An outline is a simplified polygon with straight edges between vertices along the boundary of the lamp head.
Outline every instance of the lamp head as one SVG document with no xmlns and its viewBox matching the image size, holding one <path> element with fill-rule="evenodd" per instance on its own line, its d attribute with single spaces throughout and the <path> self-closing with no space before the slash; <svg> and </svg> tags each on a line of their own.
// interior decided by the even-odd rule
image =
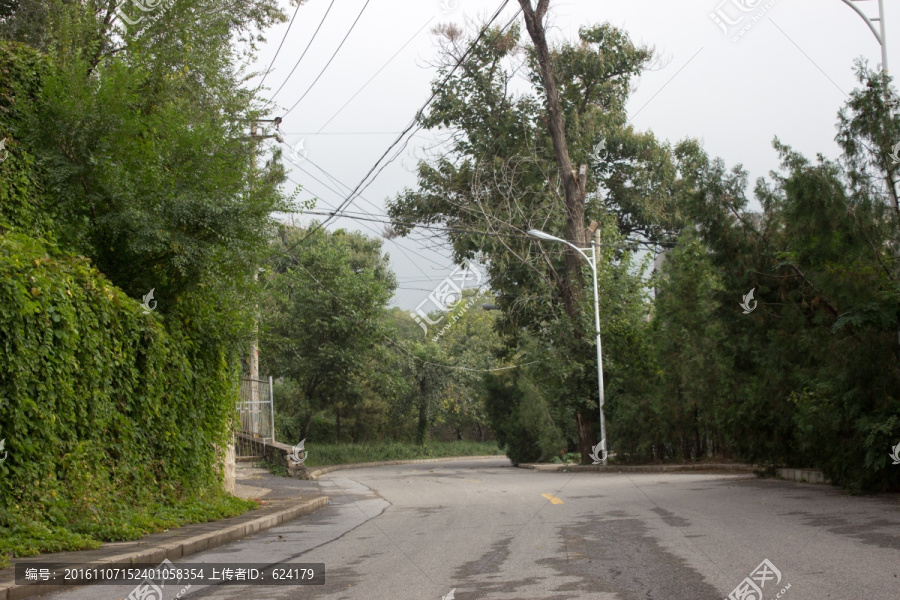
<svg viewBox="0 0 900 600">
<path fill-rule="evenodd" d="M 536 229 L 532 229 L 527 232 L 527 235 L 536 238 L 549 241 L 558 241 L 558 238 L 555 237 Z"/>
</svg>

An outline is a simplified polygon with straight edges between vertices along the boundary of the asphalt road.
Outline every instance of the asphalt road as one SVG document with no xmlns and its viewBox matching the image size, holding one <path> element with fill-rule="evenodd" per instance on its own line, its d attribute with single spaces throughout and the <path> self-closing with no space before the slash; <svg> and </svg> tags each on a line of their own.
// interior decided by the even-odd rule
<svg viewBox="0 0 900 600">
<path fill-rule="evenodd" d="M 360 600 L 439 600 L 454 590 L 454 599 L 722 600 L 754 573 L 753 586 L 762 583 L 761 596 L 735 596 L 743 600 L 805 600 L 832 599 L 900 600 L 900 500 L 897 496 L 853 497 L 832 487 L 741 476 L 682 474 L 616 474 L 538 472 L 512 468 L 505 460 L 480 460 L 339 471 L 322 478 L 321 489 L 332 498 L 332 505 L 312 515 L 232 544 L 186 558 L 184 562 L 325 563 L 326 574 L 324 586 L 194 586 L 180 597 L 201 600 L 280 600 L 313 598 Z M 130 588 L 92 586 L 46 596 L 54 600 L 120 599 L 128 596 Z M 181 590 L 166 588 L 170 598 Z"/>
</svg>

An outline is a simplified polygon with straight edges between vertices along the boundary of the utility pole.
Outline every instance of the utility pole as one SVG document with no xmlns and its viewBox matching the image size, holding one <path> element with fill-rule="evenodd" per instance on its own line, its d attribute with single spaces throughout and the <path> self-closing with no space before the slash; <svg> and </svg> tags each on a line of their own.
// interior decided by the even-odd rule
<svg viewBox="0 0 900 600">
<path fill-rule="evenodd" d="M 260 434 L 261 414 L 259 399 L 259 364 L 258 335 L 259 321 L 258 316 L 254 314 L 253 334 L 250 344 L 248 357 L 250 397 L 251 433 Z M 250 138 L 253 144 L 253 165 L 252 176 L 255 180 L 256 160 L 259 142 L 264 139 L 274 138 L 279 141 L 283 141 L 278 129 L 282 120 L 279 116 L 274 119 L 259 119 L 251 121 L 251 133 Z M 257 124 L 261 122 L 271 122 L 275 124 L 276 130 L 275 134 L 257 135 Z M 253 274 L 254 284 L 258 282 L 260 269 L 256 269 Z M 274 440 L 274 430 L 272 434 Z M 274 420 L 272 425 L 274 429 Z"/>
</svg>

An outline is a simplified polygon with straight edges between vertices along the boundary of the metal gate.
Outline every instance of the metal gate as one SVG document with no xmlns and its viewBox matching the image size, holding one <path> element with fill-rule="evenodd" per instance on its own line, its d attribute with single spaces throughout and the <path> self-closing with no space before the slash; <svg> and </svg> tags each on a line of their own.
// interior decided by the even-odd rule
<svg viewBox="0 0 900 600">
<path fill-rule="evenodd" d="M 239 432 L 265 440 L 274 442 L 274 411 L 272 387 L 272 377 L 268 377 L 268 381 L 246 378 L 241 380 L 240 400 L 237 406 L 239 414 Z"/>
</svg>

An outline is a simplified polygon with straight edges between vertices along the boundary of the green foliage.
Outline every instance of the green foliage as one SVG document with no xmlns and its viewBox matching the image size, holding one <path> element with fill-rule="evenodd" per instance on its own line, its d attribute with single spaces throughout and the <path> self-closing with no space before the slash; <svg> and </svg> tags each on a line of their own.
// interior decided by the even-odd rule
<svg viewBox="0 0 900 600">
<path fill-rule="evenodd" d="M 652 60 L 651 51 L 634 46 L 623 32 L 607 25 L 580 30 L 578 43 L 563 43 L 551 52 L 566 122 L 566 142 L 574 164 L 590 164 L 594 177 L 587 178 L 585 218 L 600 223 L 604 245 L 599 272 L 609 446 L 621 461 L 697 460 L 716 455 L 771 465 L 819 466 L 836 482 L 852 490 L 897 489 L 900 470 L 887 471 L 889 448 L 900 440 L 900 372 L 898 338 L 900 327 L 900 206 L 891 182 L 893 146 L 900 137 L 900 115 L 890 79 L 858 66 L 860 85 L 840 114 L 837 140 L 845 152 L 839 161 L 811 162 L 776 140 L 783 168 L 754 189 L 763 213 L 748 212 L 748 174 L 709 157 L 695 140 L 671 145 L 630 127 L 625 109 L 630 81 Z M 419 124 L 452 130 L 445 155 L 419 165 L 417 190 L 405 190 L 388 206 L 396 231 L 406 234 L 420 224 L 447 226 L 456 261 L 480 256 L 486 264 L 502 315 L 497 323 L 505 348 L 498 355 L 511 362 L 541 362 L 537 368 L 488 376 L 486 411 L 497 437 L 514 461 L 547 460 L 573 449 L 577 440 L 597 439 L 595 354 L 590 294 L 580 293 L 576 310 L 565 304 L 560 290 L 569 285 L 589 291 L 590 273 L 585 267 L 581 281 L 569 281 L 571 253 L 563 245 L 525 240 L 521 233 L 533 228 L 560 235 L 566 222 L 533 50 L 517 56 L 519 30 L 500 35 L 495 31 L 470 54 L 446 85 L 436 83 L 437 98 Z M 651 280 L 656 293 L 651 303 L 635 243 L 671 248 L 664 269 Z M 444 27 L 444 74 L 459 60 L 460 30 Z M 739 300 L 753 288 L 759 308 L 744 315 Z M 529 76 L 530 89 L 510 84 L 520 72 Z"/>
<path fill-rule="evenodd" d="M 900 291 L 896 250 L 900 221 L 889 179 L 889 141 L 900 137 L 900 121 L 887 117 L 885 95 L 893 95 L 882 76 L 866 72 L 861 64 L 858 72 L 861 83 L 840 115 L 838 139 L 845 152 L 840 162 L 810 161 L 776 140 L 775 145 L 782 158 L 782 170 L 755 187 L 763 213 L 746 212 L 746 174 L 691 152 L 682 154 L 683 171 L 691 174 L 695 191 L 685 208 L 696 227 L 684 233 L 661 278 L 654 322 L 661 388 L 646 407 L 666 426 L 650 428 L 632 449 L 637 456 L 695 458 L 712 451 L 766 464 L 821 468 L 831 480 L 853 491 L 900 489 L 900 472 L 890 467 L 889 450 L 900 438 L 900 364 L 898 350 Z M 754 288 L 758 306 L 751 314 L 742 314 L 737 300 Z"/>
<path fill-rule="evenodd" d="M 45 203 L 42 197 L 40 182 L 36 172 L 36 161 L 34 155 L 25 150 L 9 129 L 9 125 L 21 119 L 23 104 L 38 93 L 42 76 L 48 69 L 47 59 L 34 50 L 21 45 L 0 42 L 0 139 L 5 139 L 6 159 L 0 162 L 0 229 L 13 228 L 38 236 L 46 234 L 49 226 Z"/>
<path fill-rule="evenodd" d="M 6 438 L 7 460 L 0 464 L 0 506 L 6 518 L 0 523 L 16 539 L 10 549 L 32 547 L 49 551 L 57 547 L 90 546 L 85 539 L 127 539 L 180 522 L 243 511 L 247 507 L 221 498 L 209 491 L 220 487 L 213 441 L 223 443 L 236 397 L 234 372 L 219 350 L 192 344 L 190 339 L 167 333 L 154 315 L 149 315 L 81 258 L 68 256 L 24 234 L 9 233 L 0 237 L 0 437 Z"/>
<path fill-rule="evenodd" d="M 260 29 L 285 18 L 271 0 L 228 3 L 211 0 L 165 3 L 135 26 L 125 26 L 110 3 L 24 0 L 4 9 L 0 29 L 0 135 L 8 139 L 9 158 L 0 164 L 0 438 L 6 437 L 9 457 L 0 467 L 0 551 L 29 552 L 94 546 L 97 540 L 125 539 L 179 524 L 237 514 L 251 506 L 222 494 L 214 444 L 224 444 L 237 394 L 238 356 L 250 335 L 256 293 L 250 276 L 271 230 L 270 212 L 284 206 L 279 188 L 284 173 L 276 160 L 257 168 L 258 147 L 246 140 L 247 121 L 260 117 L 251 93 L 243 88 L 240 48 L 252 50 Z M 158 310 L 147 316 L 134 300 L 155 287 Z"/>
<path fill-rule="evenodd" d="M 533 228 L 557 234 L 566 230 L 566 212 L 557 183 L 558 171 L 546 122 L 547 116 L 537 64 L 531 47 L 522 62 L 518 51 L 519 31 L 515 27 L 502 36 L 495 30 L 471 53 L 446 85 L 435 83 L 436 99 L 419 124 L 434 129 L 445 127 L 454 131 L 443 157 L 418 164 L 418 189 L 401 192 L 388 206 L 396 231 L 407 234 L 417 223 L 445 225 L 457 261 L 480 256 L 485 264 L 502 313 L 497 323 L 508 355 L 543 363 L 529 385 L 496 380 L 488 400 L 491 426 L 506 444 L 515 462 L 548 458 L 578 442 L 583 447 L 591 429 L 598 429 L 598 399 L 591 274 L 586 264 L 576 281 L 566 281 L 568 249 L 559 244 L 535 243 L 521 234 Z M 566 141 L 574 164 L 594 164 L 598 177 L 588 177 L 586 217 L 601 222 L 605 246 L 601 260 L 602 329 L 611 391 L 624 403 L 643 392 L 648 353 L 644 317 L 649 308 L 641 280 L 642 266 L 625 244 L 642 235 L 659 239 L 675 220 L 665 202 L 678 192 L 671 150 L 629 127 L 625 106 L 632 81 L 652 59 L 650 49 L 634 45 L 625 32 L 607 24 L 582 29 L 576 42 L 563 43 L 553 50 L 553 66 L 565 113 Z M 444 28 L 444 75 L 460 57 L 456 55 L 458 30 Z M 561 292 L 565 284 L 584 290 L 576 311 L 568 310 Z M 532 85 L 524 90 L 511 82 L 525 72 Z M 611 140 L 598 161 L 594 149 L 600 138 Z M 537 415 L 554 414 L 552 421 Z"/>
<path fill-rule="evenodd" d="M 279 404 L 294 421 L 293 433 L 305 437 L 314 415 L 330 409 L 338 418 L 353 411 L 362 402 L 368 385 L 379 385 L 367 380 L 369 362 L 387 332 L 383 314 L 395 286 L 395 280 L 381 251 L 379 241 L 354 233 L 295 228 L 283 226 L 272 245 L 272 253 L 264 283 L 269 291 L 261 328 L 261 354 L 266 368 L 285 377 L 285 383 L 281 386 Z"/>
</svg>

